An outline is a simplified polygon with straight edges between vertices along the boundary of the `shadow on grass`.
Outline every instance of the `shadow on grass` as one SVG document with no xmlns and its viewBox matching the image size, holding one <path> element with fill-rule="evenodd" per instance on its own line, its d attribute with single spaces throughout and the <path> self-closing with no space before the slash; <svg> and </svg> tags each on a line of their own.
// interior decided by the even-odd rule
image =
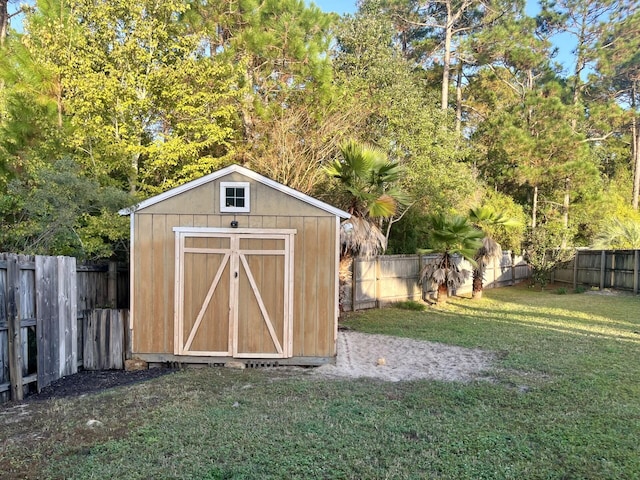
<svg viewBox="0 0 640 480">
<path fill-rule="evenodd" d="M 562 333 L 620 340 L 636 343 L 640 343 L 640 332 L 636 329 L 640 328 L 638 324 L 597 316 L 588 317 L 581 315 L 571 316 L 573 315 L 550 314 L 534 307 L 526 308 L 521 310 L 509 311 L 478 307 L 465 304 L 457 303 L 455 307 L 463 312 L 438 312 L 439 316 L 458 317 L 462 316 L 471 319 L 511 324 L 531 328 L 544 329 Z"/>
</svg>

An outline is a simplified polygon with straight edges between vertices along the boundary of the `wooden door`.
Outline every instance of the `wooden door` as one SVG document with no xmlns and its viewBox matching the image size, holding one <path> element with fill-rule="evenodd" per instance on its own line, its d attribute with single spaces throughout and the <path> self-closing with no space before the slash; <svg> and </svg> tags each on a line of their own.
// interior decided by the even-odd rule
<svg viewBox="0 0 640 480">
<path fill-rule="evenodd" d="M 241 358 L 284 358 L 292 356 L 292 296 L 293 240 L 294 230 L 176 228 L 176 272 L 175 353 L 179 355 L 230 356 Z"/>
</svg>

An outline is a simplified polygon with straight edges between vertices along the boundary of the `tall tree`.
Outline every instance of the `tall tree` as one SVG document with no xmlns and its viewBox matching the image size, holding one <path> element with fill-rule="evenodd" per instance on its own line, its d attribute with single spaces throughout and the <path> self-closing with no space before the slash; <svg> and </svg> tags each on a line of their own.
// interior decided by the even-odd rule
<svg viewBox="0 0 640 480">
<path fill-rule="evenodd" d="M 401 166 L 389 160 L 386 154 L 380 149 L 350 140 L 341 144 L 341 157 L 330 163 L 325 169 L 326 173 L 339 182 L 339 190 L 338 194 L 342 193 L 345 208 L 353 216 L 345 224 L 343 244 L 345 256 L 350 257 L 355 255 L 370 256 L 383 251 L 386 247 L 385 238 L 380 229 L 380 220 L 394 215 L 399 203 L 406 202 L 406 196 L 398 187 L 403 171 Z"/>
<path fill-rule="evenodd" d="M 20 6 L 13 12 L 9 10 L 9 5 L 12 3 L 18 3 L 11 0 L 0 0 L 0 48 L 4 45 L 6 37 L 7 37 L 11 19 L 21 13 L 24 7 Z"/>
<path fill-rule="evenodd" d="M 625 2 L 618 0 L 543 0 L 541 4 L 542 10 L 539 16 L 541 26 L 548 35 L 568 34 L 576 42 L 573 51 L 573 70 L 568 80 L 571 86 L 572 94 L 572 104 L 577 108 L 575 117 L 572 121 L 572 126 L 576 130 L 578 120 L 582 115 L 579 106 L 583 100 L 583 93 L 587 85 L 585 81 L 588 70 L 594 66 L 598 56 L 598 44 L 601 40 L 607 24 L 617 13 Z"/>
<path fill-rule="evenodd" d="M 475 186 L 469 166 L 464 161 L 468 152 L 466 142 L 452 131 L 449 116 L 438 108 L 438 88 L 432 88 L 420 71 L 416 72 L 414 64 L 403 56 L 400 48 L 393 39 L 395 31 L 392 20 L 375 9 L 371 11 L 365 9 L 354 16 L 346 18 L 338 28 L 334 64 L 336 71 L 336 82 L 350 94 L 356 104 L 366 116 L 358 125 L 361 138 L 380 146 L 399 163 L 407 167 L 403 180 L 404 188 L 417 203 L 411 208 L 415 211 L 443 211 L 456 202 L 464 203 L 474 190 Z"/>
<path fill-rule="evenodd" d="M 456 71 L 461 71 L 462 53 L 461 44 L 472 34 L 490 26 L 501 18 L 507 11 L 522 7 L 523 2 L 503 2 L 499 0 L 440 0 L 427 2 L 419 0 L 389 0 L 381 2 L 374 0 L 373 4 L 380 3 L 382 7 L 392 15 L 401 34 L 403 51 L 414 60 L 425 67 L 437 65 L 441 71 L 440 100 L 440 108 L 445 112 L 449 107 L 449 93 L 452 74 Z"/>
<path fill-rule="evenodd" d="M 628 8 L 617 13 L 608 26 L 606 32 L 600 43 L 599 56 L 597 68 L 601 88 L 609 98 L 613 100 L 624 109 L 624 119 L 623 125 L 629 138 L 630 164 L 633 175 L 633 189 L 631 202 L 634 209 L 638 210 L 640 194 L 640 23 L 640 11 L 634 2 Z"/>
<path fill-rule="evenodd" d="M 234 134 L 235 114 L 231 99 L 242 93 L 234 65 L 214 63 L 201 52 L 201 35 L 188 34 L 180 17 L 189 6 L 181 2 L 158 2 L 151 0 L 136 3 L 126 0 L 96 3 L 88 0 L 77 0 L 62 3 L 56 0 L 40 0 L 35 11 L 27 16 L 25 42 L 34 61 L 49 68 L 53 75 L 60 124 L 65 116 L 74 128 L 68 140 L 83 165 L 99 178 L 125 183 L 132 193 L 139 189 L 149 194 L 171 187 L 209 171 L 221 163 L 230 150 Z"/>
<path fill-rule="evenodd" d="M 211 54 L 242 66 L 245 91 L 241 104 L 244 139 L 249 142 L 259 141 L 256 123 L 264 120 L 268 121 L 271 114 L 279 116 L 289 103 L 299 103 L 311 97 L 316 101 L 326 101 L 330 98 L 331 86 L 331 65 L 327 53 L 330 41 L 330 29 L 335 17 L 322 11 L 314 5 L 308 5 L 302 0 L 224 0 L 219 2 L 199 1 L 193 2 L 193 9 L 209 32 L 209 49 Z"/>
</svg>

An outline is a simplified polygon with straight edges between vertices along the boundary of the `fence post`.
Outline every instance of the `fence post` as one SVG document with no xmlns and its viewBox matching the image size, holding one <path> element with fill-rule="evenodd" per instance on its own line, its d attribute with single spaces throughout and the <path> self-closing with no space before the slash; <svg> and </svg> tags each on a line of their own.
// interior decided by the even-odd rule
<svg viewBox="0 0 640 480">
<path fill-rule="evenodd" d="M 605 282 L 605 278 L 606 256 L 606 251 L 602 249 L 601 253 L 601 257 L 600 278 L 600 290 L 604 289 Z"/>
<path fill-rule="evenodd" d="M 109 306 L 114 309 L 117 308 L 117 262 L 111 260 L 108 265 L 108 296 L 107 298 Z"/>
<path fill-rule="evenodd" d="M 357 260 L 358 256 L 354 257 L 351 265 L 352 271 L 352 311 L 356 312 L 356 306 L 357 284 Z"/>
<path fill-rule="evenodd" d="M 422 272 L 423 266 L 423 255 L 420 253 L 418 253 L 418 282 L 420 286 L 421 294 L 421 299 L 422 301 L 426 301 L 426 294 L 424 282 L 420 282 L 420 276 Z"/>
<path fill-rule="evenodd" d="M 516 284 L 516 272 L 515 257 L 515 253 L 513 250 L 510 252 L 511 264 L 511 280 L 510 285 L 512 286 Z"/>
<path fill-rule="evenodd" d="M 379 282 L 381 274 L 380 261 L 380 255 L 377 255 L 375 259 L 375 274 L 374 287 L 376 303 L 376 308 L 381 308 L 381 305 L 379 291 Z"/>
<path fill-rule="evenodd" d="M 577 288 L 577 282 L 578 268 L 578 264 L 579 250 L 576 250 L 574 258 L 573 279 L 573 286 L 574 292 Z"/>
<path fill-rule="evenodd" d="M 6 306 L 8 330 L 9 362 L 9 369 L 11 389 L 11 396 L 12 400 L 19 401 L 23 400 L 22 350 L 21 327 L 21 322 L 19 310 L 17 302 L 20 283 L 20 273 L 17 254 L 9 254 L 7 257 L 7 295 Z"/>
<path fill-rule="evenodd" d="M 638 294 L 638 284 L 639 264 L 640 256 L 638 250 L 634 250 L 634 271 L 633 290 L 634 294 Z"/>
<path fill-rule="evenodd" d="M 616 260 L 616 256 L 615 251 L 612 251 L 612 261 L 610 277 L 610 284 L 612 289 L 615 289 L 616 285 L 615 284 L 615 278 Z"/>
</svg>

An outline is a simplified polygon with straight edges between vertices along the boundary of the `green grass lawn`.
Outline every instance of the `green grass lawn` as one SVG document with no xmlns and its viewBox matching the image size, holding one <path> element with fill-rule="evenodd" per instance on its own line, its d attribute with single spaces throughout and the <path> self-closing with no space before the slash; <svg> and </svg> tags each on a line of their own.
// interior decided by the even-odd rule
<svg viewBox="0 0 640 480">
<path fill-rule="evenodd" d="M 191 479 L 365 479 L 407 478 L 488 479 L 640 479 L 640 297 L 575 294 L 561 295 L 518 287 L 486 291 L 484 300 L 455 299 L 442 308 L 430 308 L 423 312 L 391 308 L 346 316 L 344 324 L 355 330 L 416 338 L 497 352 L 496 363 L 486 378 L 468 384 L 425 381 L 390 383 L 368 380 L 328 380 L 299 371 L 274 369 L 238 371 L 214 368 L 189 369 L 142 384 L 79 398 L 44 402 L 29 423 L 3 426 L 0 432 L 0 465 L 6 470 L 2 478 Z M 101 419 L 105 427 L 91 430 L 84 425 L 89 418 Z"/>
</svg>

